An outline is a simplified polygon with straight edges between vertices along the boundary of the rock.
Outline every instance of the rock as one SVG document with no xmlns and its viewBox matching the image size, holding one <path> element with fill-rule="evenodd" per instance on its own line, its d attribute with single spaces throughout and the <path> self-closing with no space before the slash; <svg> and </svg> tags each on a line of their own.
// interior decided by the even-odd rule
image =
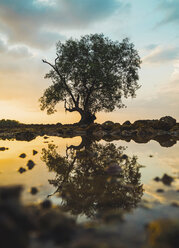
<svg viewBox="0 0 179 248">
<path fill-rule="evenodd" d="M 4 151 L 10 149 L 5 147 L 0 147 L 0 151 Z"/>
<path fill-rule="evenodd" d="M 171 206 L 175 207 L 179 207 L 179 204 L 177 202 L 173 202 L 172 201 Z"/>
<path fill-rule="evenodd" d="M 152 128 L 148 128 L 140 127 L 137 131 L 137 136 L 143 137 L 147 139 L 151 138 L 150 139 L 154 136 L 155 136 L 155 130 Z"/>
<path fill-rule="evenodd" d="M 121 125 L 131 125 L 131 122 L 130 121 L 126 121 Z"/>
<path fill-rule="evenodd" d="M 132 125 L 134 129 L 137 129 L 141 127 L 152 127 L 150 128 L 156 129 L 158 126 L 158 120 L 138 120 L 136 121 L 132 124 Z"/>
<path fill-rule="evenodd" d="M 25 158 L 27 156 L 25 155 L 27 154 L 23 153 L 18 156 L 21 158 Z"/>
<path fill-rule="evenodd" d="M 121 132 L 121 136 L 124 137 L 131 137 L 133 133 L 133 132 L 128 130 L 124 130 Z"/>
<path fill-rule="evenodd" d="M 153 139 L 160 143 L 161 146 L 164 147 L 170 147 L 174 145 L 174 143 L 175 145 L 177 141 L 175 139 L 171 139 L 173 138 L 169 135 L 160 135 L 162 136 L 157 136 Z"/>
<path fill-rule="evenodd" d="M 35 150 L 32 151 L 33 155 L 33 156 L 37 154 L 38 152 Z"/>
<path fill-rule="evenodd" d="M 30 171 L 35 165 L 35 163 L 31 160 L 30 159 L 27 163 L 27 166 Z"/>
<path fill-rule="evenodd" d="M 45 200 L 41 203 L 41 207 L 44 209 L 48 209 L 52 207 L 52 204 L 50 200 Z"/>
<path fill-rule="evenodd" d="M 155 176 L 154 181 L 158 182 L 162 180 L 158 177 L 156 177 Z"/>
<path fill-rule="evenodd" d="M 32 187 L 30 191 L 31 194 L 34 195 L 38 193 L 38 189 L 36 187 Z"/>
<path fill-rule="evenodd" d="M 162 189 L 157 189 L 156 192 L 159 193 L 163 193 L 165 191 Z"/>
<path fill-rule="evenodd" d="M 176 122 L 176 119 L 173 118 L 169 116 L 164 116 L 166 117 L 162 117 L 159 121 L 158 126 L 159 129 L 168 130 L 172 129 L 171 128 L 175 126 Z"/>
<path fill-rule="evenodd" d="M 101 138 L 106 135 L 106 132 L 102 130 L 97 130 L 93 132 L 92 135 L 98 138 Z"/>
<path fill-rule="evenodd" d="M 107 121 L 105 122 L 101 125 L 104 130 L 109 131 L 113 128 L 114 124 L 112 121 Z"/>
<path fill-rule="evenodd" d="M 20 167 L 18 171 L 18 172 L 22 174 L 22 173 L 26 172 L 26 169 L 22 167 Z"/>
<path fill-rule="evenodd" d="M 25 141 L 23 140 L 27 141 L 30 141 L 34 139 L 35 139 L 36 135 L 35 137 L 35 134 L 29 131 L 25 131 L 27 132 L 20 132 L 15 135 L 16 140 L 18 140 Z"/>
<path fill-rule="evenodd" d="M 46 139 L 50 138 L 47 136 L 42 137 L 45 139 Z"/>
<path fill-rule="evenodd" d="M 162 182 L 166 185 L 170 186 L 171 184 L 174 180 L 172 177 L 166 174 L 165 173 L 161 179 Z"/>
</svg>

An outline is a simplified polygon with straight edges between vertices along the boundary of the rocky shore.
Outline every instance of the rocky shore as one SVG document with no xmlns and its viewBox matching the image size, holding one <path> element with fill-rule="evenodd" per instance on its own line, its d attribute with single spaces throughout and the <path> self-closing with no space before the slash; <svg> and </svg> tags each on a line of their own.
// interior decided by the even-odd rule
<svg viewBox="0 0 179 248">
<path fill-rule="evenodd" d="M 95 123 L 90 125 L 84 125 L 74 124 L 62 125 L 61 123 L 44 125 L 40 124 L 20 124 L 15 127 L 0 127 L 0 139 L 12 139 L 24 141 L 30 141 L 34 139 L 38 136 L 42 136 L 46 135 L 51 136 L 55 136 L 67 138 L 67 137 L 84 136 L 89 136 L 95 140 L 100 140 L 102 139 L 106 141 L 121 140 L 130 141 L 132 140 L 138 143 L 146 143 L 151 140 L 154 140 L 160 143 L 160 145 L 165 147 L 169 147 L 175 144 L 179 138 L 179 123 L 177 123 L 175 119 L 169 116 L 165 116 L 157 120 L 138 120 L 133 123 L 127 121 L 122 124 L 118 123 L 115 123 L 111 121 L 107 121 L 102 124 Z"/>
</svg>

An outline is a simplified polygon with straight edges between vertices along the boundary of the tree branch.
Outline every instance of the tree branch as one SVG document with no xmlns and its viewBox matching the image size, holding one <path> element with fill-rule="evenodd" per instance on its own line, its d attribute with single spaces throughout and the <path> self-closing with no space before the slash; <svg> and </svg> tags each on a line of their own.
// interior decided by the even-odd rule
<svg viewBox="0 0 179 248">
<path fill-rule="evenodd" d="M 55 65 L 53 65 L 47 61 L 46 60 L 42 60 L 42 62 L 47 64 L 50 65 L 59 76 L 61 80 L 64 84 L 66 88 L 67 91 L 71 97 L 75 106 L 77 106 L 77 103 L 69 87 L 66 82 L 66 81 L 63 77 L 59 71 L 56 63 L 58 58 L 58 56 L 55 60 Z"/>
</svg>

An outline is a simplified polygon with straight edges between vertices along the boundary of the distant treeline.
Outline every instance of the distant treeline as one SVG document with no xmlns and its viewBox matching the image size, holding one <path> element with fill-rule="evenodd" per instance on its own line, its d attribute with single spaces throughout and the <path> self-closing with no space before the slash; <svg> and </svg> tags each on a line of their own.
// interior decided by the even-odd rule
<svg viewBox="0 0 179 248">
<path fill-rule="evenodd" d="M 0 119 L 0 127 L 16 127 L 20 125 L 20 122 L 15 120 L 11 120 L 7 119 L 6 121 L 6 119 L 2 119 L 1 121 Z"/>
</svg>

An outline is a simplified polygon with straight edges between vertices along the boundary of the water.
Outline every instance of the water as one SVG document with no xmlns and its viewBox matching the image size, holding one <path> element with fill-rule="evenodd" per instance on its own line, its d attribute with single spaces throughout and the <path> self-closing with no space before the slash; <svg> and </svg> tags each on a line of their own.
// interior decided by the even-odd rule
<svg viewBox="0 0 179 248">
<path fill-rule="evenodd" d="M 33 203 L 37 203 L 47 198 L 49 195 L 54 204 L 61 206 L 63 210 L 68 212 L 77 217 L 78 221 L 84 221 L 96 218 L 103 218 L 105 213 L 122 209 L 131 213 L 125 216 L 136 222 L 137 215 L 141 220 L 147 218 L 152 219 L 151 215 L 147 217 L 143 211 L 144 207 L 150 208 L 155 215 L 159 216 L 166 213 L 173 203 L 179 204 L 179 159 L 178 155 L 179 145 L 177 144 L 168 148 L 162 147 L 155 141 L 151 141 L 145 144 L 138 144 L 132 141 L 129 143 L 124 141 L 104 142 L 106 141 L 94 142 L 88 141 L 82 149 L 78 151 L 78 145 L 82 142 L 82 137 L 68 138 L 64 139 L 59 137 L 48 137 L 48 140 L 43 137 L 38 137 L 30 142 L 13 140 L 7 141 L 0 140 L 0 147 L 7 147 L 9 150 L 0 151 L 0 186 L 14 185 L 16 184 L 23 185 L 24 189 L 22 199 L 25 204 Z M 173 177 L 174 180 L 169 187 L 161 182 L 154 181 L 155 177 L 162 177 L 165 173 Z M 29 171 L 26 165 L 29 160 L 33 160 L 35 166 Z M 36 187 L 39 192 L 33 196 L 30 192 L 31 187 Z M 27 169 L 24 173 L 20 174 L 18 171 L 20 167 Z M 178 217 L 179 212 L 177 208 L 171 213 Z M 27 154 L 25 158 L 18 157 L 23 153 Z M 75 149 L 66 149 L 73 144 Z M 37 155 L 33 155 L 32 150 L 38 151 Z M 161 188 L 164 192 L 156 192 Z"/>
</svg>

